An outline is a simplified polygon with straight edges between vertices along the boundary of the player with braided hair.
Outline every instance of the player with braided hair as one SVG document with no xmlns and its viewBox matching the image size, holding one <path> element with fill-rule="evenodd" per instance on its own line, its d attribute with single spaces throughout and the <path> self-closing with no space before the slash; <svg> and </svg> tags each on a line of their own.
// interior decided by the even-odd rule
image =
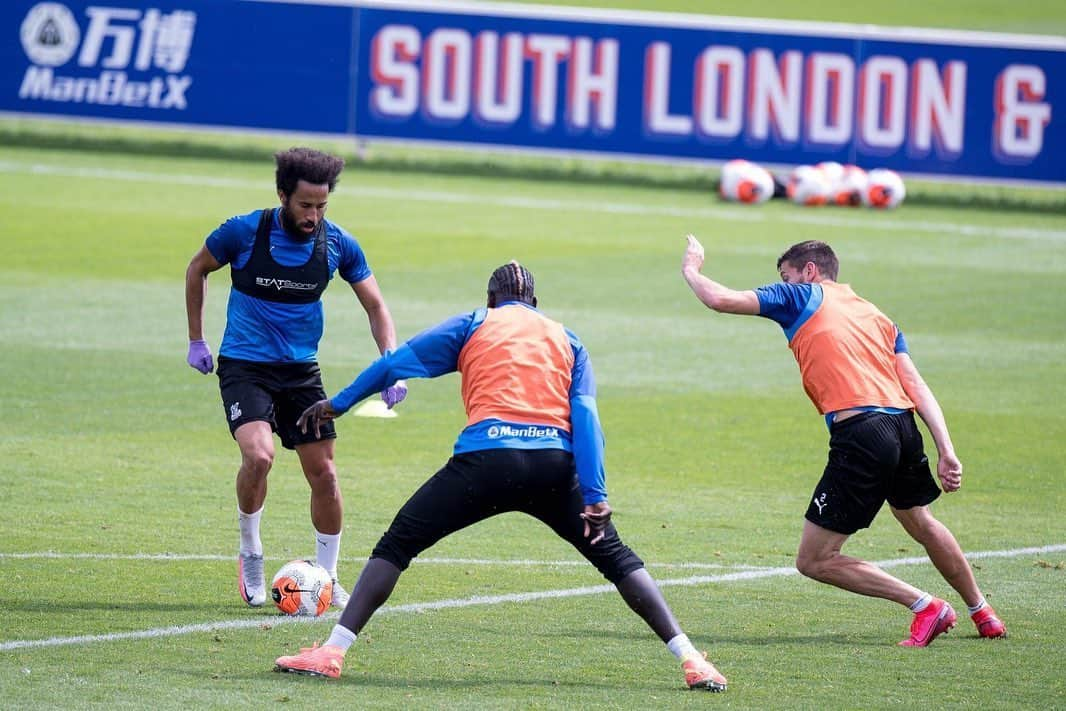
<svg viewBox="0 0 1066 711">
<path fill-rule="evenodd" d="M 276 660 L 276 670 L 330 677 L 340 676 L 345 653 L 379 606 L 383 605 L 412 559 L 447 535 L 502 512 L 519 511 L 535 517 L 576 548 L 618 589 L 626 603 L 647 623 L 680 661 L 688 688 L 723 692 L 727 680 L 694 646 L 681 629 L 642 560 L 622 542 L 612 522 L 605 484 L 604 443 L 597 410 L 595 382 L 588 353 L 576 335 L 538 311 L 533 275 L 514 260 L 496 269 L 488 281 L 487 308 L 456 316 L 420 334 L 371 364 L 340 394 L 310 406 L 300 418 L 301 426 L 317 431 L 364 398 L 399 379 L 409 377 L 435 377 L 457 371 L 462 374 L 461 392 L 468 418 L 448 462 L 405 502 L 370 555 L 341 617 L 326 643 Z"/>
</svg>

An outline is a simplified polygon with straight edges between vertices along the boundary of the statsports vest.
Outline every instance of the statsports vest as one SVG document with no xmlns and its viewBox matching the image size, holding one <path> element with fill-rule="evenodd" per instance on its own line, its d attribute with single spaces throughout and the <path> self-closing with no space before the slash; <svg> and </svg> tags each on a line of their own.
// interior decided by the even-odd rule
<svg viewBox="0 0 1066 711">
<path fill-rule="evenodd" d="M 567 432 L 571 431 L 569 394 L 574 360 L 573 349 L 563 326 L 535 311 L 518 305 L 490 308 L 483 323 L 477 328 L 463 347 L 458 357 L 458 370 L 462 375 L 461 393 L 470 425 L 492 418 L 503 421 L 554 426 Z"/>
<path fill-rule="evenodd" d="M 856 295 L 849 285 L 832 282 L 821 282 L 823 297 L 821 304 L 809 319 L 798 328 L 789 344 L 798 363 L 805 391 L 821 414 L 860 407 L 879 407 L 911 409 L 915 406 L 905 392 L 895 370 L 895 345 L 897 329 L 894 323 L 872 304 Z"/>
<path fill-rule="evenodd" d="M 329 281 L 329 268 L 326 247 L 326 232 L 324 220 L 313 235 L 315 243 L 308 261 L 301 265 L 290 267 L 279 264 L 270 256 L 270 235 L 273 224 L 275 209 L 264 209 L 261 214 L 251 255 L 245 265 L 239 269 L 231 268 L 231 280 L 233 288 L 251 297 L 273 302 L 300 304 L 312 303 L 319 300 Z"/>
</svg>

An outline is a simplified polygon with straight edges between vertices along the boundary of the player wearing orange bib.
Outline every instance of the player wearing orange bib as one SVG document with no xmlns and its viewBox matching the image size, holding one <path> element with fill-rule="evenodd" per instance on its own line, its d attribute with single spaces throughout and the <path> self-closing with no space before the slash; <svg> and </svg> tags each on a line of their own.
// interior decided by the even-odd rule
<svg viewBox="0 0 1066 711">
<path fill-rule="evenodd" d="M 1005 628 L 978 588 L 971 568 L 952 533 L 927 508 L 939 495 L 914 417 L 915 410 L 928 427 L 938 451 L 937 474 L 946 493 L 961 488 L 962 466 L 956 455 L 941 408 L 912 361 L 902 331 L 874 305 L 856 295 L 849 285 L 837 284 L 838 259 L 826 243 L 811 240 L 791 246 L 776 262 L 782 282 L 744 291 L 731 290 L 701 274 L 705 249 L 691 234 L 682 264 L 682 275 L 700 301 L 717 312 L 769 317 L 781 326 L 798 363 L 805 390 L 831 431 L 828 462 L 808 507 L 796 564 L 801 574 L 848 591 L 895 601 L 915 612 L 908 637 L 901 646 L 925 646 L 955 625 L 956 614 L 948 603 L 906 583 L 873 564 L 840 553 L 849 536 L 870 525 L 885 501 L 906 531 L 921 544 L 942 576 L 963 598 L 981 637 L 1005 637 Z"/>
<path fill-rule="evenodd" d="M 596 386 L 590 357 L 579 337 L 538 310 L 532 273 L 515 261 L 497 268 L 489 279 L 486 307 L 452 317 L 421 333 L 368 366 L 341 392 L 306 409 L 300 419 L 301 427 L 319 429 L 374 392 L 404 378 L 432 378 L 458 372 L 462 375 L 461 395 L 468 419 L 447 462 L 406 501 L 374 548 L 339 619 L 325 643 L 276 659 L 275 670 L 328 677 L 340 676 L 345 655 L 377 609 L 384 604 L 413 559 L 445 537 L 500 513 L 520 512 L 536 518 L 569 543 L 605 577 L 681 663 L 687 688 L 718 692 L 726 690 L 728 680 L 697 649 L 682 630 L 643 562 L 621 539 L 614 525 L 605 482 L 604 441 L 596 401 Z"/>
</svg>

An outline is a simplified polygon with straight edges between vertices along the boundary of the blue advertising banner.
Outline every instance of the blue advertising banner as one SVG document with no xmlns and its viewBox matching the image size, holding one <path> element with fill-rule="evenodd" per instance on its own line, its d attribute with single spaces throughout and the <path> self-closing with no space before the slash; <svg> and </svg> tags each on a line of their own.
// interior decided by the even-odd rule
<svg viewBox="0 0 1066 711">
<path fill-rule="evenodd" d="M 0 112 L 229 128 L 354 135 L 359 138 L 512 148 L 542 152 L 715 162 L 741 157 L 774 166 L 834 161 L 960 180 L 984 179 L 1066 185 L 1066 132 L 1056 124 L 1055 106 L 1066 101 L 1066 38 L 769 21 L 656 13 L 416 0 L 157 0 L 55 1 L 9 0 L 1 5 Z"/>
<path fill-rule="evenodd" d="M 30 2 L 8 0 L 0 6 L 0 24 L 6 37 L 0 45 L 0 60 L 5 68 L 0 77 L 0 111 L 215 126 L 335 133 L 354 131 L 348 86 L 351 74 L 351 8 L 203 0 L 130 0 Z"/>
<path fill-rule="evenodd" d="M 1020 179 L 1066 183 L 1066 131 L 1052 125 L 1053 105 L 1066 101 L 1066 38 L 866 28 L 837 25 L 566 9 L 468 6 L 464 13 L 423 2 L 421 11 L 382 2 L 359 12 L 359 65 L 368 68 L 356 77 L 357 127 L 360 135 L 651 157 L 720 161 L 740 157 L 769 164 L 799 164 L 832 161 L 942 176 Z"/>
</svg>

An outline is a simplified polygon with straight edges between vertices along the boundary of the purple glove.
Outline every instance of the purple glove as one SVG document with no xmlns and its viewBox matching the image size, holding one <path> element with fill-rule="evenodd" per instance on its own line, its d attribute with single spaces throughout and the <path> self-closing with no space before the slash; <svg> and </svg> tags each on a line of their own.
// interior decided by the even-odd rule
<svg viewBox="0 0 1066 711">
<path fill-rule="evenodd" d="M 407 387 L 401 380 L 395 384 L 387 388 L 380 394 L 388 409 L 392 409 L 397 404 L 404 400 L 408 391 Z"/>
<path fill-rule="evenodd" d="M 187 361 L 189 365 L 204 374 L 211 373 L 214 369 L 214 365 L 212 355 L 208 346 L 205 340 L 191 340 L 189 346 Z"/>
</svg>

